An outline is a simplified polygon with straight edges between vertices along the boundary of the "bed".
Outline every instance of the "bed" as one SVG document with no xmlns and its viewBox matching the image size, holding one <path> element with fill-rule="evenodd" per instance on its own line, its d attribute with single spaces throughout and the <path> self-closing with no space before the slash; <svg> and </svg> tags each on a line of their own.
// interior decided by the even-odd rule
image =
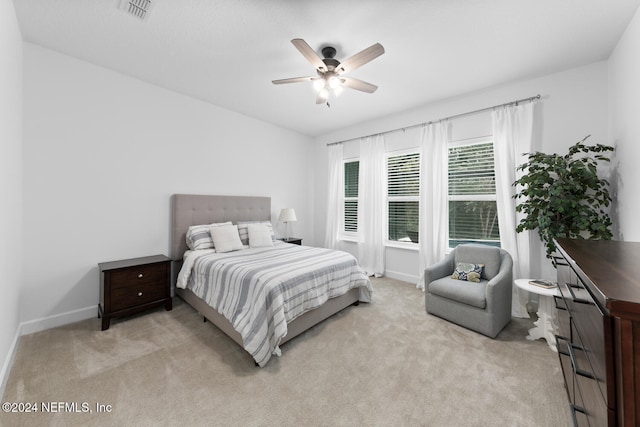
<svg viewBox="0 0 640 427">
<path fill-rule="evenodd" d="M 212 249 L 192 250 L 187 246 L 187 232 L 191 226 L 224 223 L 271 222 L 271 199 L 266 197 L 226 196 L 176 194 L 171 197 L 171 251 L 174 292 L 248 352 L 259 366 L 265 366 L 273 354 L 280 355 L 280 346 L 318 323 L 349 306 L 361 302 L 371 302 L 372 285 L 352 256 L 344 252 L 294 245 L 278 241 L 267 247 L 254 247 L 222 253 Z M 216 281 L 216 277 L 233 277 L 228 281 Z M 308 289 L 300 287 L 308 282 Z"/>
</svg>

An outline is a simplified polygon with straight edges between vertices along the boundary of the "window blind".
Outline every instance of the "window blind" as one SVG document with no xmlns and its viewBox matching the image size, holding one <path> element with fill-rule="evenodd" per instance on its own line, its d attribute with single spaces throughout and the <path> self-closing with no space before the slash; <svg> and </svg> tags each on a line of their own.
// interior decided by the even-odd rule
<svg viewBox="0 0 640 427">
<path fill-rule="evenodd" d="M 358 205 L 358 194 L 359 172 L 359 161 L 351 161 L 344 164 L 345 169 L 344 172 L 345 181 L 344 194 L 345 199 L 344 210 L 344 232 L 357 232 L 357 227 L 358 223 L 357 219 Z"/>
<path fill-rule="evenodd" d="M 493 143 L 485 143 L 480 144 L 452 147 L 449 150 L 449 195 L 472 195 L 495 194 L 495 177 L 493 147 Z"/>
<path fill-rule="evenodd" d="M 417 243 L 419 238 L 418 234 L 419 210 L 420 153 L 410 153 L 387 157 L 388 193 L 388 239 L 395 241 L 404 241 Z"/>
<path fill-rule="evenodd" d="M 454 247 L 461 243 L 476 241 L 499 245 L 500 238 L 499 233 L 496 201 L 494 156 L 492 142 L 458 146 L 449 148 L 449 175 L 448 179 L 449 191 L 449 231 L 450 239 L 449 246 Z"/>
</svg>

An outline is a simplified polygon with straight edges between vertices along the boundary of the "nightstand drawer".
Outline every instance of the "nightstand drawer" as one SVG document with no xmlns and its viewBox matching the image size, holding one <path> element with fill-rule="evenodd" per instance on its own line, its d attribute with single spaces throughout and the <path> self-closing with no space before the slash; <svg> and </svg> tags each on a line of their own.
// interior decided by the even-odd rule
<svg viewBox="0 0 640 427">
<path fill-rule="evenodd" d="M 167 268 L 166 264 L 152 264 L 148 265 L 140 266 L 119 270 L 115 270 L 111 272 L 111 288 L 114 289 L 139 286 L 143 286 L 149 284 L 160 284 L 164 283 Z"/>
<path fill-rule="evenodd" d="M 166 297 L 166 292 L 163 281 L 154 283 L 138 284 L 134 284 L 130 286 L 115 288 L 111 289 L 111 310 L 116 311 L 132 307 L 161 299 Z"/>
<path fill-rule="evenodd" d="M 301 238 L 291 237 L 289 238 L 283 238 L 279 239 L 286 243 L 294 244 L 298 245 L 302 245 L 302 240 Z"/>
</svg>

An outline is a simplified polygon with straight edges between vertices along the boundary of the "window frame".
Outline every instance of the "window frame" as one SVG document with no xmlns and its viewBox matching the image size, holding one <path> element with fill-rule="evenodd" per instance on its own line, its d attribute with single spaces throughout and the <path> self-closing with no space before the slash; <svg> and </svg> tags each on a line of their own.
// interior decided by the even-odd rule
<svg viewBox="0 0 640 427">
<path fill-rule="evenodd" d="M 493 135 L 492 135 L 463 139 L 455 141 L 450 141 L 447 146 L 447 162 L 449 162 L 449 149 L 458 147 L 476 145 L 491 143 L 495 152 L 495 139 Z M 447 180 L 447 187 L 448 207 L 450 202 L 455 201 L 492 201 L 496 203 L 496 210 L 497 208 L 497 191 L 492 194 L 480 194 L 458 195 L 451 195 L 450 192 L 449 182 Z M 499 247 L 502 245 L 501 237 L 497 242 L 493 240 L 476 240 L 473 242 L 495 245 Z M 456 240 L 451 237 L 451 228 L 448 229 L 448 240 L 447 245 L 449 253 L 453 249 L 450 245 L 451 240 Z M 495 153 L 494 156 L 494 167 L 493 165 L 494 178 L 496 173 L 495 166 Z"/>
<path fill-rule="evenodd" d="M 418 202 L 418 211 L 419 213 L 420 199 L 420 188 L 422 169 L 422 151 L 419 146 L 405 149 L 385 152 L 385 164 L 387 180 L 386 186 L 385 205 L 385 246 L 396 247 L 410 249 L 418 249 L 419 243 L 410 241 L 392 240 L 389 238 L 390 216 L 389 206 L 390 202 Z M 418 156 L 418 194 L 414 196 L 391 196 L 389 190 L 389 158 L 394 157 L 403 156 L 417 154 Z M 420 228 L 420 218 L 418 214 L 418 228 Z"/>
<path fill-rule="evenodd" d="M 358 218 L 357 214 L 360 201 L 359 180 L 359 173 L 358 176 L 358 196 L 354 197 L 348 197 L 345 195 L 346 189 L 346 173 L 344 173 L 342 189 L 341 190 L 342 210 L 341 214 L 342 218 L 340 229 L 340 238 L 343 240 L 357 240 L 358 226 Z M 356 201 L 356 231 L 346 231 L 347 203 L 349 201 Z M 343 159 L 343 172 L 346 172 L 346 164 L 357 162 L 359 167 L 360 158 L 358 157 L 353 158 Z"/>
</svg>

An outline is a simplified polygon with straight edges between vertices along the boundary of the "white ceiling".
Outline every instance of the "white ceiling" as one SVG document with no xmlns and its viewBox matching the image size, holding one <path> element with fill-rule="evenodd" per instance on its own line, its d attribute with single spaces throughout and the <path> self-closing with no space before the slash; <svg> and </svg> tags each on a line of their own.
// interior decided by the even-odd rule
<svg viewBox="0 0 640 427">
<path fill-rule="evenodd" d="M 316 136 L 361 122 L 396 113 L 442 99 L 504 83 L 542 75 L 607 59 L 639 5 L 640 0 L 341 0 L 152 0 L 153 6 L 145 22 L 118 10 L 119 0 L 13 0 L 24 40 L 207 102 L 311 136 Z M 379 85 L 374 95 L 347 89 L 328 106 L 315 104 L 315 95 L 309 82 L 275 86 L 272 79 L 314 75 L 313 68 L 289 41 L 301 37 L 316 51 L 327 44 L 337 48 L 337 59 L 342 60 L 379 41 L 387 53 L 348 75 Z"/>
</svg>

